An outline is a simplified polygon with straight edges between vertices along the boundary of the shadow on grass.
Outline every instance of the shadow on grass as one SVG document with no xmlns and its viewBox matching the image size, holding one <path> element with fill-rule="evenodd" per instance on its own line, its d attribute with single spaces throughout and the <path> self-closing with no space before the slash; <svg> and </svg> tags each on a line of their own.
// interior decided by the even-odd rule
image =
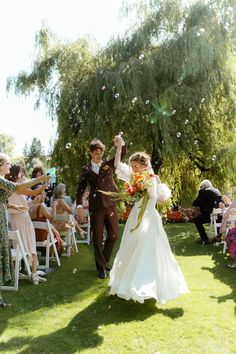
<svg viewBox="0 0 236 354">
<path fill-rule="evenodd" d="M 207 270 L 213 274 L 214 278 L 218 279 L 222 282 L 229 286 L 231 288 L 231 292 L 230 292 L 226 295 L 215 297 L 212 296 L 212 298 L 217 299 L 219 303 L 226 302 L 224 301 L 232 300 L 236 303 L 236 286 L 235 277 L 236 273 L 235 269 L 231 269 L 227 267 L 227 264 L 232 262 L 229 257 L 222 254 L 222 246 L 220 246 L 220 250 L 219 252 L 218 247 L 213 247 L 216 248 L 216 249 L 212 256 L 212 259 L 214 263 L 214 268 L 204 267 L 201 269 Z M 236 305 L 235 307 L 235 316 L 236 314 Z"/>
<path fill-rule="evenodd" d="M 12 350 L 21 348 L 25 346 L 28 347 L 17 352 L 22 354 L 31 353 L 64 353 L 71 354 L 84 349 L 99 347 L 103 342 L 102 332 L 106 325 L 117 325 L 120 323 L 128 323 L 134 321 L 142 321 L 154 315 L 159 314 L 175 320 L 183 316 L 184 312 L 182 308 L 175 308 L 169 309 L 157 308 L 155 301 L 150 300 L 141 305 L 135 302 L 122 300 L 115 296 L 108 296 L 106 290 L 101 294 L 86 308 L 74 317 L 67 326 L 48 335 L 40 336 L 34 339 L 27 337 L 18 337 L 12 338 L 7 342 L 1 344 L 1 350 Z M 112 328 L 113 333 L 118 329 Z"/>
<path fill-rule="evenodd" d="M 185 224 L 177 223 L 178 224 L 172 223 L 174 224 L 166 224 L 165 227 L 170 244 L 172 250 L 175 255 L 180 256 L 186 257 L 190 256 L 207 255 L 211 255 L 213 252 L 214 245 L 204 245 L 196 243 L 196 241 L 199 237 L 198 233 L 194 224 L 192 223 Z"/>
<path fill-rule="evenodd" d="M 228 255 L 223 254 L 223 245 L 216 246 L 212 245 L 203 245 L 195 243 L 195 239 L 199 237 L 194 224 L 166 224 L 165 227 L 170 243 L 173 252 L 178 256 L 187 257 L 194 256 L 207 255 L 211 256 L 214 265 L 212 268 L 208 267 L 202 267 L 203 270 L 206 270 L 213 274 L 214 277 L 227 285 L 231 288 L 231 292 L 228 294 L 217 298 L 219 303 L 224 302 L 230 300 L 236 301 L 236 285 L 235 278 L 236 270 L 227 268 L 227 264 L 232 263 L 232 261 Z M 236 306 L 235 308 L 235 314 L 236 312 Z"/>
<path fill-rule="evenodd" d="M 50 274 L 48 282 L 37 287 L 21 282 L 19 293 L 7 294 L 7 297 L 12 304 L 12 308 L 1 311 L 0 334 L 4 331 L 10 318 L 35 311 L 41 308 L 45 308 L 45 326 L 47 326 L 47 310 L 56 305 L 76 301 L 87 297 L 89 287 L 94 287 L 100 295 L 86 308 L 73 317 L 70 322 L 63 327 L 53 332 L 53 328 L 49 328 L 49 334 L 33 337 L 24 335 L 11 338 L 5 342 L 1 341 L 0 346 L 3 352 L 11 351 L 19 353 L 66 353 L 70 354 L 87 349 L 99 347 L 104 341 L 103 336 L 109 336 L 109 331 L 117 331 L 116 325 L 144 320 L 156 314 L 161 326 L 162 316 L 168 317 L 172 321 L 182 317 L 184 313 L 182 308 L 165 309 L 156 307 L 154 301 L 150 300 L 143 305 L 111 296 L 107 296 L 107 282 L 97 281 L 94 267 L 93 248 L 82 245 L 79 255 L 62 260 L 62 267 L 57 269 L 54 273 Z M 212 268 L 201 268 L 212 273 L 214 277 L 226 284 L 232 289 L 232 293 L 217 298 L 220 303 L 229 299 L 235 301 L 235 271 L 227 268 L 227 259 L 222 253 L 222 248 L 198 245 L 194 240 L 198 236 L 194 224 L 172 224 L 165 226 L 171 247 L 176 256 L 189 257 L 203 255 L 210 255 L 214 263 Z M 113 254 L 113 258 L 119 245 L 117 243 Z"/>
<path fill-rule="evenodd" d="M 83 244 L 78 254 L 69 258 L 65 257 L 61 258 L 62 266 L 60 267 L 55 266 L 55 271 L 48 274 L 47 282 L 34 286 L 27 280 L 20 280 L 19 290 L 16 292 L 12 292 L 2 291 L 3 297 L 7 299 L 11 306 L 10 308 L 0 309 L 0 337 L 6 327 L 10 319 L 20 315 L 24 315 L 39 310 L 37 309 L 45 308 L 45 312 L 57 304 L 70 303 L 74 300 L 75 296 L 86 296 L 83 293 L 94 285 L 94 283 L 97 279 L 93 258 L 93 249 Z"/>
</svg>

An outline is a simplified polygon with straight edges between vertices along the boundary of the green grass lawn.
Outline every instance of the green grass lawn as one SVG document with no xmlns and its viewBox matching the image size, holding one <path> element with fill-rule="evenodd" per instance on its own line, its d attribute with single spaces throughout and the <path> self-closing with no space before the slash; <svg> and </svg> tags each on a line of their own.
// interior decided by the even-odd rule
<svg viewBox="0 0 236 354">
<path fill-rule="evenodd" d="M 236 323 L 236 270 L 228 269 L 229 257 L 222 255 L 222 246 L 203 245 L 195 244 L 194 239 L 197 235 L 193 224 L 173 224 L 165 226 L 172 249 L 182 269 L 191 292 L 177 299 L 162 306 L 149 299 L 143 304 L 125 301 L 114 296 L 109 296 L 108 280 L 99 280 L 95 271 L 92 246 L 79 245 L 79 254 L 69 258 L 63 257 L 61 267 L 55 267 L 55 272 L 49 274 L 47 283 L 36 286 L 32 285 L 26 280 L 21 280 L 18 292 L 4 292 L 5 297 L 12 303 L 11 309 L 0 309 L 0 353 L 101 353 L 178 353 L 225 353 L 236 353 L 236 337 L 235 333 Z"/>
</svg>

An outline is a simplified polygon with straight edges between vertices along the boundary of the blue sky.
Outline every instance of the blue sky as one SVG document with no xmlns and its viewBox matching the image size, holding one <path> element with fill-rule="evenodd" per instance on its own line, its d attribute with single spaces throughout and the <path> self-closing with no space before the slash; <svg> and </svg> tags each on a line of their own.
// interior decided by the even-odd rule
<svg viewBox="0 0 236 354">
<path fill-rule="evenodd" d="M 104 45 L 113 37 L 123 33 L 130 25 L 124 20 L 120 19 L 119 12 L 123 0 L 14 0 L 7 0 L 0 3 L 1 18 L 0 25 L 0 43 L 1 47 L 0 64 L 1 68 L 0 73 L 0 132 L 13 136 L 16 144 L 14 155 L 21 155 L 25 143 L 31 144 L 33 137 L 37 137 L 41 142 L 47 152 L 50 146 L 49 142 L 54 139 L 56 132 L 56 124 L 51 122 L 51 118 L 46 115 L 46 110 L 42 107 L 39 111 L 34 111 L 34 97 L 30 97 L 24 98 L 15 96 L 13 92 L 6 94 L 6 81 L 7 77 L 18 74 L 20 71 L 30 69 L 34 56 L 34 46 L 35 34 L 40 28 L 43 22 L 55 33 L 65 39 L 72 40 L 83 36 L 89 34 L 95 38 L 100 45 Z"/>
</svg>

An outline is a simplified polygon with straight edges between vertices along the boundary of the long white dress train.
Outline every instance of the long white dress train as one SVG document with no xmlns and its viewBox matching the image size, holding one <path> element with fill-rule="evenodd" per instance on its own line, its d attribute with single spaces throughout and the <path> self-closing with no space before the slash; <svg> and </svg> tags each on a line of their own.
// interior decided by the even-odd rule
<svg viewBox="0 0 236 354">
<path fill-rule="evenodd" d="M 139 228 L 132 232 L 130 230 L 136 226 L 141 202 L 140 201 L 134 205 L 125 226 L 119 250 L 115 258 L 114 264 L 110 274 L 109 286 L 110 286 L 110 294 L 118 296 L 126 300 L 132 299 L 143 304 L 145 299 L 154 298 L 162 304 L 174 299 L 181 294 L 188 292 L 188 288 L 182 272 L 171 251 L 166 233 L 163 227 L 161 218 L 155 207 L 158 200 L 162 201 L 168 196 L 169 190 L 167 186 L 159 183 L 154 175 L 152 185 L 149 189 L 150 198 Z M 129 166 L 121 162 L 116 171 L 118 178 L 125 180 L 129 180 L 131 173 Z"/>
</svg>

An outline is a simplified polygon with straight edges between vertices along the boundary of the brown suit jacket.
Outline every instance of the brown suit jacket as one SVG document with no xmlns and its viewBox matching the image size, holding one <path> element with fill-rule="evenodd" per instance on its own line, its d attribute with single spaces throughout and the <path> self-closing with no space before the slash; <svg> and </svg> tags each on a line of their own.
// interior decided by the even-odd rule
<svg viewBox="0 0 236 354">
<path fill-rule="evenodd" d="M 77 190 L 76 197 L 76 201 L 77 205 L 82 203 L 82 197 L 85 190 L 88 184 L 90 186 L 89 203 L 89 208 L 90 212 L 98 209 L 102 207 L 107 208 L 117 203 L 109 197 L 97 191 L 100 190 L 116 192 L 117 191 L 117 187 L 114 181 L 113 176 L 113 170 L 115 169 L 114 164 L 114 158 L 109 160 L 103 161 L 101 166 L 99 170 L 99 174 L 94 173 L 92 170 L 92 166 L 91 161 L 87 166 L 83 167 L 79 184 Z M 126 152 L 126 146 L 122 146 L 121 159 L 125 156 Z"/>
</svg>

